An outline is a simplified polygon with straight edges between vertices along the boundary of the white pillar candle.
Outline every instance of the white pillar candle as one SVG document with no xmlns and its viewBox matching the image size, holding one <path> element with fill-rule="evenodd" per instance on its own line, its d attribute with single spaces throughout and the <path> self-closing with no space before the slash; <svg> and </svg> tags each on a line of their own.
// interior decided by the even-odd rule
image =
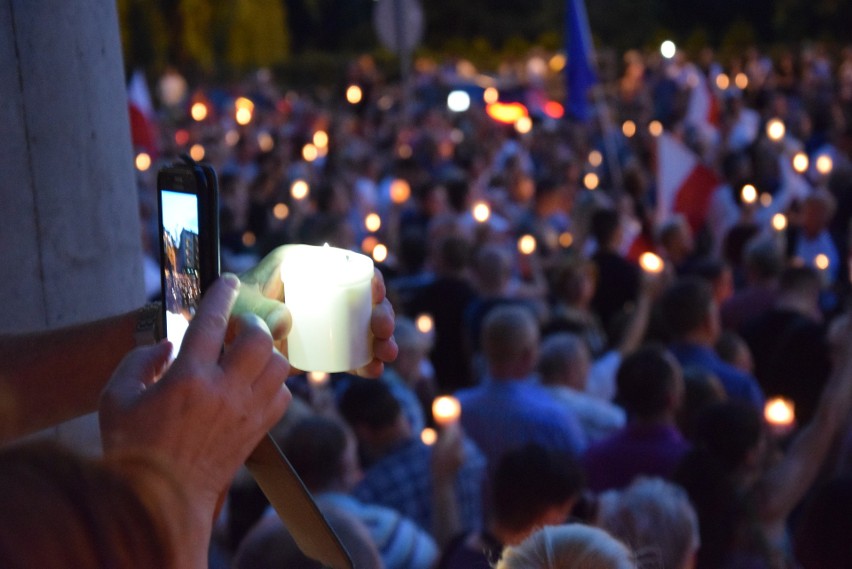
<svg viewBox="0 0 852 569">
<path fill-rule="evenodd" d="M 325 246 L 291 245 L 285 247 L 281 268 L 281 275 L 284 286 L 285 302 L 292 316 L 292 328 L 287 338 L 289 362 L 295 367 L 304 371 L 338 372 L 352 370 L 367 364 L 372 360 L 372 335 L 370 329 L 372 306 L 371 282 L 374 274 L 373 261 L 368 257 L 348 250 Z"/>
</svg>

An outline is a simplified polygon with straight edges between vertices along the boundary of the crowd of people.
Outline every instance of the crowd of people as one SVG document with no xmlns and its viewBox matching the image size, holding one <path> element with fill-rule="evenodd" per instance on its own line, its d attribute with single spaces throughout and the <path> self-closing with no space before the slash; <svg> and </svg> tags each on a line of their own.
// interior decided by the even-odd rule
<svg viewBox="0 0 852 569">
<path fill-rule="evenodd" d="M 168 355 L 164 344 L 102 365 L 72 413 L 96 406 L 95 386 L 118 367 L 100 404 L 107 463 L 89 463 L 51 448 L 0 454 L 4 489 L 24 484 L 49 501 L 60 476 L 74 480 L 61 497 L 69 516 L 100 522 L 104 512 L 80 513 L 104 484 L 152 544 L 135 544 L 154 566 L 261 567 L 318 567 L 302 554 L 258 487 L 239 467 L 262 432 L 270 430 L 359 567 L 414 568 L 838 568 L 852 565 L 848 540 L 852 457 L 852 324 L 848 318 L 852 92 L 852 54 L 812 46 L 769 56 L 755 49 L 722 63 L 708 49 L 694 60 L 629 51 L 614 82 L 593 87 L 594 120 L 571 120 L 549 96 L 551 61 L 538 54 L 489 78 L 462 61 L 439 65 L 418 60 L 408 86 L 386 80 L 367 57 L 354 62 L 339 85 L 305 94 L 282 89 L 267 71 L 232 89 L 189 86 L 173 71 L 158 84 L 156 128 L 135 137 L 154 165 L 139 169 L 140 201 L 152 296 L 158 294 L 153 180 L 156 167 L 186 152 L 213 165 L 220 177 L 223 269 L 243 274 L 241 285 L 229 276 L 206 303 L 226 318 L 234 304 L 243 324 L 221 360 L 207 343 L 224 338 L 224 329 L 189 336 L 196 348 L 154 382 Z M 292 373 L 282 391 L 286 329 L 278 296 L 267 307 L 243 298 L 265 292 L 278 246 L 287 243 L 327 244 L 371 254 L 381 274 L 372 329 L 376 359 L 360 374 Z M 179 438 L 150 411 L 182 409 L 211 429 L 205 444 Z M 103 554 L 112 567 L 131 551 L 121 527 L 113 527 Z M 432 411 L 438 396 L 454 396 L 461 414 L 448 417 Z M 12 436 L 65 417 L 48 409 Z M 24 519 L 26 504 L 6 489 L 0 499 Z M 674 164 L 661 149 L 674 141 L 681 150 Z M 2 354 L 11 361 L 21 345 L 9 340 Z M 66 464 L 73 472 L 49 471 L 50 461 Z M 189 406 L 200 391 L 209 406 Z M 158 460 L 140 462 L 151 448 Z M 232 390 L 247 399 L 229 402 Z"/>
</svg>

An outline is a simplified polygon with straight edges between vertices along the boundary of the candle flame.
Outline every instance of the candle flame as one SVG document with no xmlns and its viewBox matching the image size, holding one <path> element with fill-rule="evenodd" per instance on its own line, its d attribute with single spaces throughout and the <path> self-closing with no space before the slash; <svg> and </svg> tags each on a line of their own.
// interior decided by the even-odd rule
<svg viewBox="0 0 852 569">
<path fill-rule="evenodd" d="M 644 252 L 639 259 L 639 263 L 642 269 L 650 273 L 660 273 L 664 267 L 664 262 L 659 256 L 651 252 Z"/>
<path fill-rule="evenodd" d="M 421 432 L 421 440 L 425 445 L 430 446 L 434 444 L 437 440 L 437 432 L 433 429 L 429 427 L 425 427 Z"/>
<path fill-rule="evenodd" d="M 820 253 L 814 258 L 814 263 L 817 268 L 821 270 L 825 270 L 829 268 L 830 262 L 829 258 L 826 254 Z"/>
<path fill-rule="evenodd" d="M 325 372 L 317 371 L 313 371 L 308 374 L 309 381 L 312 386 L 319 387 L 327 384 L 329 380 L 329 374 Z"/>
<path fill-rule="evenodd" d="M 764 418 L 770 425 L 777 426 L 791 426 L 795 420 L 794 406 L 792 402 L 781 397 L 777 397 L 771 399 L 766 402 L 764 410 Z"/>
<path fill-rule="evenodd" d="M 440 396 L 433 401 L 432 408 L 432 413 L 436 423 L 441 426 L 446 426 L 457 421 L 461 413 L 461 407 L 459 402 L 454 396 Z"/>
<path fill-rule="evenodd" d="M 779 231 L 783 231 L 787 226 L 787 219 L 785 215 L 781 213 L 778 213 L 773 216 L 772 221 L 772 225 L 775 230 Z"/>
<path fill-rule="evenodd" d="M 418 330 L 422 333 L 428 333 L 432 331 L 434 324 L 433 318 L 428 314 L 420 314 L 416 319 L 416 326 Z"/>
<path fill-rule="evenodd" d="M 529 255 L 536 251 L 537 244 L 535 238 L 531 235 L 524 235 L 518 240 L 518 244 L 517 244 L 519 252 L 525 255 Z"/>
<path fill-rule="evenodd" d="M 747 184 L 742 188 L 741 195 L 742 199 L 744 203 L 749 204 L 753 204 L 757 199 L 757 191 L 755 187 L 751 184 Z"/>
</svg>

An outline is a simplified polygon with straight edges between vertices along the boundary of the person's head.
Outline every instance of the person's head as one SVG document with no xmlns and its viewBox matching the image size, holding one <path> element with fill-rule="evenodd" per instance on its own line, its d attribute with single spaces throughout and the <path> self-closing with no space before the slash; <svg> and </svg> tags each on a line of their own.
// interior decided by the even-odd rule
<svg viewBox="0 0 852 569">
<path fill-rule="evenodd" d="M 727 395 L 721 382 L 716 376 L 701 366 L 687 366 L 683 368 L 684 390 L 684 397 L 677 418 L 678 428 L 685 437 L 690 440 L 694 438 L 694 426 L 697 419 L 707 406 L 727 400 Z"/>
<path fill-rule="evenodd" d="M 834 197 L 828 190 L 822 189 L 816 189 L 803 200 L 802 209 L 801 227 L 806 236 L 810 238 L 814 238 L 820 234 L 828 225 L 834 215 L 836 208 L 836 201 Z"/>
<path fill-rule="evenodd" d="M 141 457 L 102 461 L 82 457 L 53 443 L 31 443 L 0 451 L 0 566 L 11 569 L 35 567 L 115 568 L 156 567 L 176 567 L 175 554 L 177 531 L 151 493 L 164 490 L 173 491 L 163 470 Z M 160 477 L 165 486 L 151 486 Z"/>
<path fill-rule="evenodd" d="M 483 294 L 501 294 L 511 278 L 511 257 L 506 249 L 496 244 L 488 243 L 480 248 L 476 255 L 474 265 L 474 271 L 478 287 Z"/>
<path fill-rule="evenodd" d="M 394 338 L 398 347 L 398 354 L 396 359 L 389 364 L 410 387 L 419 377 L 422 362 L 428 355 L 432 348 L 432 342 L 429 335 L 419 330 L 411 319 L 397 314 L 395 321 Z"/>
<path fill-rule="evenodd" d="M 372 379 L 355 378 L 341 395 L 338 406 L 340 413 L 355 433 L 362 451 L 373 458 L 382 454 L 385 449 L 411 436 L 411 427 L 402 411 L 400 404 L 384 381 Z"/>
<path fill-rule="evenodd" d="M 752 354 L 748 345 L 740 335 L 731 330 L 724 330 L 720 335 L 716 343 L 715 348 L 716 353 L 725 361 L 747 373 L 751 374 L 754 370 L 754 363 Z"/>
<path fill-rule="evenodd" d="M 752 283 L 772 283 L 780 274 L 784 265 L 783 252 L 773 239 L 757 237 L 751 240 L 746 244 L 744 254 L 744 264 L 746 279 Z"/>
<path fill-rule="evenodd" d="M 680 263 L 689 257 L 695 251 L 695 245 L 692 231 L 686 219 L 683 215 L 678 214 L 673 216 L 661 224 L 658 233 L 658 241 L 665 251 L 668 258 L 676 264 Z"/>
<path fill-rule="evenodd" d="M 433 260 L 436 272 L 442 275 L 460 275 L 470 266 L 471 246 L 469 240 L 465 237 L 456 233 L 452 233 L 439 238 L 435 245 Z"/>
<path fill-rule="evenodd" d="M 681 404 L 684 390 L 681 367 L 672 356 L 663 346 L 650 344 L 642 347 L 624 358 L 616 373 L 617 400 L 625 409 L 632 420 L 646 420 L 673 419 Z"/>
<path fill-rule="evenodd" d="M 700 277 L 705 279 L 711 287 L 713 298 L 717 305 L 720 305 L 734 293 L 734 281 L 733 272 L 730 265 L 721 259 L 707 258 L 696 263 L 691 269 L 690 274 Z"/>
<path fill-rule="evenodd" d="M 819 309 L 819 299 L 822 286 L 820 276 L 815 268 L 808 266 L 793 266 L 784 269 L 780 276 L 778 289 L 780 302 L 791 303 L 803 308 L 810 312 L 817 313 Z"/>
<path fill-rule="evenodd" d="M 660 301 L 660 310 L 663 322 L 669 335 L 675 340 L 684 340 L 697 341 L 711 345 L 715 342 L 720 331 L 718 308 L 714 300 L 711 286 L 703 278 L 695 276 L 681 277 L 665 291 Z"/>
<path fill-rule="evenodd" d="M 324 566 L 319 562 L 309 558 L 301 551 L 290 533 L 277 516 L 263 518 L 247 535 L 236 551 L 233 563 L 234 569 L 320 569 Z M 352 515 L 336 507 L 320 504 L 319 508 L 352 559 L 354 568 L 377 568 L 382 567 L 381 557 L 373 540 L 364 524 Z"/>
<path fill-rule="evenodd" d="M 313 415 L 302 420 L 288 430 L 280 444 L 281 448 L 308 489 L 314 493 L 332 490 L 340 490 L 347 491 L 356 484 L 361 474 L 357 457 L 357 450 L 354 437 L 350 435 L 340 421 L 319 415 Z"/>
<path fill-rule="evenodd" d="M 756 467 L 762 460 L 763 422 L 760 412 L 750 405 L 742 402 L 731 400 L 707 406 L 697 417 L 694 434 L 695 445 L 709 452 L 727 472 L 734 472 L 741 469 L 750 469 Z"/>
<path fill-rule="evenodd" d="M 537 368 L 542 383 L 546 385 L 563 385 L 582 392 L 586 387 L 591 361 L 591 355 L 585 342 L 579 335 L 568 333 L 558 333 L 547 337 L 542 341 Z"/>
<path fill-rule="evenodd" d="M 497 306 L 488 312 L 483 322 L 482 335 L 482 349 L 490 372 L 495 379 L 518 378 L 527 376 L 533 369 L 537 359 L 539 335 L 537 324 L 531 310 L 523 306 L 514 304 Z"/>
<path fill-rule="evenodd" d="M 621 237 L 621 225 L 619 213 L 616 210 L 608 208 L 599 208 L 592 214 L 590 232 L 602 250 L 611 250 L 617 245 Z"/>
<path fill-rule="evenodd" d="M 587 307 L 595 294 L 596 281 L 595 265 L 589 260 L 578 255 L 573 255 L 559 260 L 550 273 L 550 289 L 555 298 L 569 306 Z"/>
<path fill-rule="evenodd" d="M 507 544 L 518 543 L 538 527 L 561 523 L 567 519 L 584 486 L 583 474 L 579 465 L 571 456 L 533 444 L 508 451 L 501 457 L 494 472 L 492 489 L 493 523 Z"/>
<path fill-rule="evenodd" d="M 516 547 L 508 547 L 504 550 L 502 559 L 496 564 L 497 569 L 636 569 L 637 566 L 631 553 L 627 547 L 602 529 L 580 524 L 571 524 L 555 526 L 543 527 Z"/>
<path fill-rule="evenodd" d="M 684 490 L 677 485 L 659 478 L 639 477 L 627 489 L 606 491 L 599 497 L 597 524 L 624 543 L 634 552 L 640 564 L 671 569 L 686 569 L 692 566 L 693 559 L 700 542 L 697 516 Z"/>
</svg>

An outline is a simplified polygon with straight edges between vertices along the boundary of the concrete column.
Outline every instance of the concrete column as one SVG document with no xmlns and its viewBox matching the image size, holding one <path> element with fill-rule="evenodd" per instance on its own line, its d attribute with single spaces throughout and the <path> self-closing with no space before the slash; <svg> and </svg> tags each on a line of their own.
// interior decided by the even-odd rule
<svg viewBox="0 0 852 569">
<path fill-rule="evenodd" d="M 71 3 L 51 0 L 0 0 L 0 247 L 0 332 L 16 332 L 60 327 L 125 311 L 143 304 L 140 224 L 115 0 L 76 0 Z M 67 434 L 76 438 L 72 428 Z"/>
</svg>

